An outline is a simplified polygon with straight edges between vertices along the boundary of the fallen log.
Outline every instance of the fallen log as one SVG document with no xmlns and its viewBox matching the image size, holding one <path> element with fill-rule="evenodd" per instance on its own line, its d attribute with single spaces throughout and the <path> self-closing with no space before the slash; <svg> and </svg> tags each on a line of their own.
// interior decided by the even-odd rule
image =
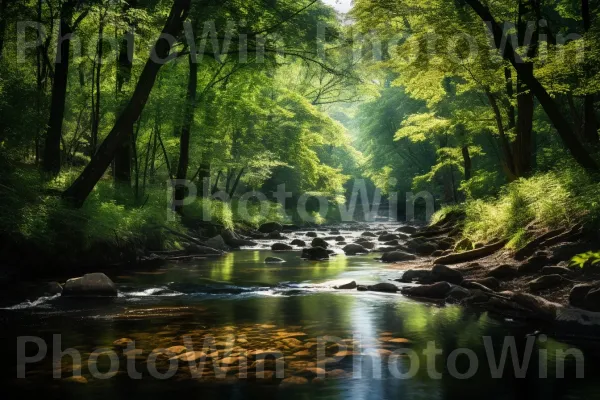
<svg viewBox="0 0 600 400">
<path fill-rule="evenodd" d="M 453 264 L 470 261 L 485 257 L 494 253 L 498 251 L 504 247 L 509 240 L 501 240 L 486 246 L 468 251 L 457 253 L 455 253 L 440 257 L 434 260 L 433 264 Z"/>
</svg>

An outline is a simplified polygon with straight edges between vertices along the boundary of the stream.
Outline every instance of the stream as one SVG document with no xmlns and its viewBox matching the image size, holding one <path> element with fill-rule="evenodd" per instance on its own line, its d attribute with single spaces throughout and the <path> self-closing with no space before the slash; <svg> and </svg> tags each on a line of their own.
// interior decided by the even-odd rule
<svg viewBox="0 0 600 400">
<path fill-rule="evenodd" d="M 146 270 L 120 271 L 118 275 L 110 275 L 119 288 L 118 299 L 82 299 L 45 297 L 0 308 L 0 316 L 10 371 L 3 374 L 4 388 L 15 388 L 22 395 L 48 398 L 97 399 L 160 399 L 183 395 L 201 399 L 289 398 L 348 399 L 520 399 L 587 399 L 600 397 L 600 353 L 548 336 L 521 322 L 496 319 L 486 313 L 476 313 L 457 306 L 439 306 L 415 301 L 398 294 L 333 289 L 337 285 L 347 283 L 371 284 L 401 277 L 401 272 L 375 260 L 377 253 L 346 257 L 334 240 L 330 242 L 337 254 L 328 261 L 313 262 L 300 259 L 297 251 L 273 252 L 268 249 L 274 241 L 263 240 L 259 246 L 231 252 L 222 257 L 172 263 Z M 25 379 L 16 379 L 17 337 L 38 336 L 48 345 L 46 358 L 25 364 Z M 207 362 L 195 368 L 200 359 L 187 362 L 180 359 L 174 373 L 166 380 L 149 374 L 148 361 L 153 355 L 160 374 L 169 370 L 171 354 L 161 354 L 157 349 L 188 345 L 183 354 L 205 354 Z M 498 365 L 505 340 L 513 340 L 520 360 L 529 353 L 529 367 L 523 377 L 514 369 L 511 355 L 494 373 L 489 363 Z M 52 361 L 54 334 L 60 334 L 60 349 L 75 349 L 82 357 L 74 363 L 67 355 L 55 366 Z M 113 365 L 108 355 L 93 356 L 100 347 L 114 352 L 119 367 L 112 376 L 101 379 L 92 370 L 106 373 Z M 118 339 L 132 339 L 138 352 L 127 365 L 124 342 Z M 363 232 L 341 228 L 341 234 L 350 243 Z M 295 237 L 311 242 L 303 230 L 288 235 L 287 244 Z M 28 342 L 24 354 L 31 357 L 37 353 L 37 345 Z M 82 380 L 66 379 L 80 363 Z M 438 356 L 428 357 L 424 353 L 432 342 L 439 351 Z M 286 263 L 264 264 L 268 256 L 281 257 Z M 142 374 L 142 379 L 131 379 L 129 366 Z M 258 363 L 269 373 L 257 377 Z M 248 363 L 247 376 L 242 373 L 243 360 Z M 273 353 L 260 361 L 261 352 Z M 62 378 L 52 378 L 58 370 Z"/>
</svg>

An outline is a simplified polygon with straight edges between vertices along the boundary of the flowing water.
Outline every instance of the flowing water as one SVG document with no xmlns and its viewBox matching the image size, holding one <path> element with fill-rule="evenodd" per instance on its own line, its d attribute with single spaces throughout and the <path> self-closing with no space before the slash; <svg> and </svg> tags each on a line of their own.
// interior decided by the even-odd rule
<svg viewBox="0 0 600 400">
<path fill-rule="evenodd" d="M 168 264 L 151 270 L 123 271 L 112 277 L 121 292 L 118 298 L 108 300 L 49 297 L 14 305 L 0 310 L 5 342 L 11 349 L 11 361 L 16 359 L 17 336 L 39 336 L 48 344 L 47 357 L 25 365 L 25 379 L 16 379 L 16 367 L 3 374 L 4 388 L 16 389 L 19 397 L 32 395 L 41 398 L 164 399 L 168 396 L 188 396 L 201 399 L 242 398 L 429 399 L 598 398 L 600 391 L 596 352 L 582 348 L 583 358 L 561 352 L 581 350 L 555 337 L 535 334 L 535 329 L 522 323 L 495 319 L 485 313 L 473 313 L 457 306 L 439 306 L 417 302 L 397 294 L 336 290 L 332 286 L 353 281 L 368 284 L 399 278 L 400 272 L 374 260 L 374 254 L 348 257 L 339 253 L 329 261 L 315 262 L 300 260 L 298 251 L 274 253 L 265 248 L 272 242 L 264 242 L 257 248 L 231 252 L 223 257 Z M 489 362 L 498 364 L 505 340 L 513 340 L 520 359 L 531 351 L 528 371 L 522 378 L 515 372 L 510 354 L 505 365 L 493 373 Z M 156 372 L 168 375 L 171 356 L 154 349 L 188 345 L 184 353 L 206 355 L 194 361 L 176 360 L 170 378 L 162 379 L 148 369 L 149 359 L 156 359 Z M 82 356 L 80 361 L 66 356 L 56 365 L 51 364 L 53 351 L 74 349 Z M 115 374 L 101 376 L 112 368 L 108 352 L 96 357 L 99 347 L 114 353 Z M 114 342 L 120 339 L 132 339 L 139 354 L 127 353 L 126 341 Z M 80 367 L 84 383 L 65 379 Z M 267 256 L 283 257 L 285 264 L 264 264 Z M 35 355 L 38 347 L 30 342 L 25 348 L 27 357 Z M 434 344 L 440 354 L 426 356 L 425 350 Z M 129 369 L 142 373 L 142 379 L 135 379 Z M 55 334 L 60 334 L 60 343 L 52 343 Z M 268 372 L 257 376 L 258 366 Z M 341 231 L 348 238 L 358 233 Z M 306 239 L 303 231 L 294 235 Z M 53 373 L 63 375 L 60 379 L 53 378 Z"/>
</svg>

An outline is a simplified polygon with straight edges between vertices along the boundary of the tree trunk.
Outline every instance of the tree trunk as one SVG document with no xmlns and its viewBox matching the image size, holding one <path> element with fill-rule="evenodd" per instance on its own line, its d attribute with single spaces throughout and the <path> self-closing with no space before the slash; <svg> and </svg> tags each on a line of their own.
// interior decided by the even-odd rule
<svg viewBox="0 0 600 400">
<path fill-rule="evenodd" d="M 517 133 L 513 148 L 513 152 L 515 164 L 516 177 L 524 177 L 530 174 L 532 166 L 531 162 L 533 151 L 533 124 L 534 102 L 534 96 L 532 92 L 527 90 L 519 78 L 517 80 L 517 99 L 518 111 L 516 133 Z M 528 67 L 533 69 L 533 64 L 527 63 Z"/>
<path fill-rule="evenodd" d="M 103 54 L 103 41 L 102 39 L 104 27 L 104 17 L 102 17 L 99 22 L 99 38 L 97 46 L 97 60 L 95 74 L 95 90 L 94 109 L 92 112 L 92 127 L 90 149 L 90 155 L 94 154 L 96 150 L 98 142 L 100 111 L 101 89 L 101 74 Z"/>
<path fill-rule="evenodd" d="M 464 170 L 464 177 L 465 181 L 468 181 L 472 176 L 472 162 L 469 151 L 468 146 L 463 146 L 461 150 L 462 151 Z"/>
<path fill-rule="evenodd" d="M 598 133 L 598 125 L 596 117 L 594 104 L 595 102 L 595 94 L 587 94 L 584 98 L 584 112 L 583 131 L 585 140 L 589 143 L 593 144 L 597 144 L 600 140 Z M 589 3 L 589 0 L 582 0 L 582 5 L 581 9 L 586 42 L 590 39 L 587 35 L 591 27 L 591 15 Z M 590 46 L 586 44 L 585 48 L 586 56 L 591 50 Z M 591 72 L 588 67 L 586 70 L 587 77 L 590 78 Z"/>
<path fill-rule="evenodd" d="M 213 194 L 217 192 L 218 188 L 219 181 L 222 175 L 222 171 L 219 171 L 215 180 L 215 182 L 213 186 L 212 191 Z"/>
<path fill-rule="evenodd" d="M 6 28 L 6 12 L 8 1 L 9 0 L 0 0 L 0 60 L 2 59 L 3 53 L 5 36 Z"/>
<path fill-rule="evenodd" d="M 189 148 L 191 132 L 196 104 L 197 86 L 197 77 L 198 65 L 194 60 L 191 54 L 189 56 L 189 73 L 187 93 L 180 142 L 180 146 L 179 161 L 176 176 L 176 180 L 186 180 L 189 163 Z M 177 202 L 175 209 L 176 212 L 181 214 L 183 210 L 183 206 L 181 202 L 185 197 L 185 186 L 181 185 L 177 185 L 175 189 L 175 199 Z"/>
<path fill-rule="evenodd" d="M 245 170 L 245 167 L 243 167 L 238 174 L 229 193 L 229 197 L 232 198 L 235 193 L 236 190 L 240 180 Z"/>
<path fill-rule="evenodd" d="M 556 129 L 565 146 L 573 157 L 582 167 L 591 172 L 596 172 L 600 169 L 597 163 L 590 155 L 574 134 L 573 129 L 565 118 L 558 106 L 543 86 L 512 47 L 509 39 L 506 43 L 506 50 L 502 56 L 510 62 L 516 70 L 518 75 L 536 97 Z M 491 31 L 497 48 L 499 48 L 503 38 L 503 34 L 502 29 L 493 17 L 489 9 L 478 0 L 465 0 L 470 6 L 479 16 L 482 20 L 490 24 Z"/>
<path fill-rule="evenodd" d="M 516 180 L 516 175 L 511 147 L 505 132 L 501 113 L 497 103 L 492 93 L 488 90 L 485 91 L 489 102 L 494 112 L 499 134 L 503 158 L 503 168 L 509 182 Z"/>
<path fill-rule="evenodd" d="M 117 93 L 122 94 L 124 84 L 130 81 L 133 63 L 134 41 L 134 37 L 133 33 L 134 27 L 130 20 L 128 29 L 121 40 L 118 60 L 117 77 Z M 136 145 L 131 141 L 125 141 L 118 148 L 115 154 L 113 172 L 115 182 L 131 186 L 131 159 L 133 151 L 132 146 Z M 131 0 L 127 3 L 125 3 L 123 11 L 127 12 L 130 8 L 134 8 L 137 4 L 137 0 Z M 126 128 L 131 135 L 134 129 L 133 127 L 134 121 L 131 126 Z"/>
<path fill-rule="evenodd" d="M 110 164 L 120 146 L 130 139 L 131 132 L 130 128 L 140 116 L 147 101 L 159 71 L 164 62 L 157 60 L 165 60 L 171 51 L 171 44 L 163 37 L 177 37 L 181 31 L 190 7 L 190 0 L 175 0 L 160 37 L 155 44 L 153 50 L 155 57 L 149 58 L 142 72 L 137 85 L 130 101 L 116 122 L 113 128 L 89 163 L 81 174 L 69 188 L 62 195 L 76 207 L 81 207 Z"/>
<path fill-rule="evenodd" d="M 71 11 L 69 5 L 63 5 L 61 12 L 59 34 L 58 32 L 57 49 L 54 71 L 54 78 L 52 90 L 50 115 L 46 135 L 43 159 L 43 168 L 46 172 L 56 175 L 60 172 L 61 164 L 61 154 L 60 147 L 67 89 L 70 58 L 70 37 L 72 33 L 70 25 Z"/>
</svg>

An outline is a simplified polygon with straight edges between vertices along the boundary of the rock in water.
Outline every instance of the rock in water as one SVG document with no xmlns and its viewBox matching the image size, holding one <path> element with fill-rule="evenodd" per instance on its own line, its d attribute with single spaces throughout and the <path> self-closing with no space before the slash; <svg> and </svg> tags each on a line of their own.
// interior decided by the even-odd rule
<svg viewBox="0 0 600 400">
<path fill-rule="evenodd" d="M 386 242 L 399 239 L 399 238 L 397 235 L 393 234 L 383 234 L 378 237 L 378 241 Z"/>
<path fill-rule="evenodd" d="M 222 236 L 218 235 L 211 238 L 205 242 L 206 246 L 214 249 L 221 250 L 226 250 L 227 246 Z"/>
<path fill-rule="evenodd" d="M 311 232 L 307 232 L 306 235 L 308 237 L 316 238 L 317 237 L 317 233 L 315 232 L 309 231 Z"/>
<path fill-rule="evenodd" d="M 282 259 L 277 257 L 266 257 L 264 261 L 266 263 L 285 263 L 285 260 Z"/>
<path fill-rule="evenodd" d="M 431 278 L 431 271 L 429 270 L 424 269 L 420 270 L 409 269 L 404 272 L 402 276 L 398 281 L 408 283 L 412 282 L 415 280 L 427 280 Z"/>
<path fill-rule="evenodd" d="M 359 244 L 353 243 L 354 244 L 349 244 L 343 247 L 343 249 L 342 249 L 346 255 L 352 255 L 368 253 L 370 252 L 366 248 Z"/>
<path fill-rule="evenodd" d="M 329 258 L 329 252 L 325 249 L 321 247 L 310 247 L 312 248 L 307 248 L 303 249 L 301 256 L 301 258 L 318 261 L 321 260 L 325 260 Z"/>
<path fill-rule="evenodd" d="M 67 297 L 116 297 L 118 293 L 116 286 L 104 273 L 90 273 L 81 277 L 69 279 L 66 283 L 63 289 L 62 296 Z"/>
<path fill-rule="evenodd" d="M 352 281 L 352 282 L 338 286 L 335 287 L 335 289 L 348 289 L 346 290 L 352 289 L 356 289 L 357 287 L 357 285 L 355 281 Z"/>
<path fill-rule="evenodd" d="M 324 239 L 320 238 L 314 238 L 311 243 L 311 246 L 314 247 L 321 247 L 326 249 L 329 245 Z"/>
<path fill-rule="evenodd" d="M 580 308 L 585 308 L 585 299 L 589 292 L 597 288 L 597 285 L 591 284 L 580 284 L 573 287 L 570 292 L 569 297 L 569 302 L 572 306 Z"/>
<path fill-rule="evenodd" d="M 306 242 L 302 240 L 298 239 L 294 239 L 291 243 L 291 245 L 294 245 L 300 247 L 304 247 L 306 246 Z"/>
<path fill-rule="evenodd" d="M 367 231 L 368 232 L 364 232 L 360 235 L 363 237 L 377 237 L 377 235 L 375 233 Z"/>
<path fill-rule="evenodd" d="M 437 282 L 444 281 L 455 284 L 460 284 L 463 280 L 462 274 L 458 271 L 451 268 L 447 266 L 437 264 L 439 265 L 434 265 L 431 271 L 433 279 Z"/>
<path fill-rule="evenodd" d="M 384 283 L 380 283 L 373 285 L 367 286 L 368 290 L 373 291 L 392 293 L 399 291 L 399 288 L 395 285 L 391 283 L 387 283 L 383 282 Z"/>
<path fill-rule="evenodd" d="M 402 295 L 427 298 L 436 299 L 442 299 L 446 297 L 453 287 L 450 283 L 446 282 L 440 282 L 430 285 L 426 285 L 410 287 L 404 287 L 402 290 Z"/>
<path fill-rule="evenodd" d="M 283 243 L 274 243 L 271 247 L 272 250 L 275 251 L 282 251 L 293 250 L 293 247 Z"/>
<path fill-rule="evenodd" d="M 382 255 L 381 260 L 381 261 L 386 262 L 396 262 L 414 260 L 418 257 L 414 255 L 399 251 L 390 251 L 392 252 L 387 252 Z"/>
<path fill-rule="evenodd" d="M 258 230 L 263 233 L 270 233 L 276 231 L 282 231 L 283 227 L 280 223 L 276 222 L 268 222 L 261 225 Z"/>
<path fill-rule="evenodd" d="M 412 226 L 402 226 L 398 228 L 397 227 L 396 232 L 400 232 L 408 234 L 413 234 L 417 232 L 417 228 Z"/>
</svg>

